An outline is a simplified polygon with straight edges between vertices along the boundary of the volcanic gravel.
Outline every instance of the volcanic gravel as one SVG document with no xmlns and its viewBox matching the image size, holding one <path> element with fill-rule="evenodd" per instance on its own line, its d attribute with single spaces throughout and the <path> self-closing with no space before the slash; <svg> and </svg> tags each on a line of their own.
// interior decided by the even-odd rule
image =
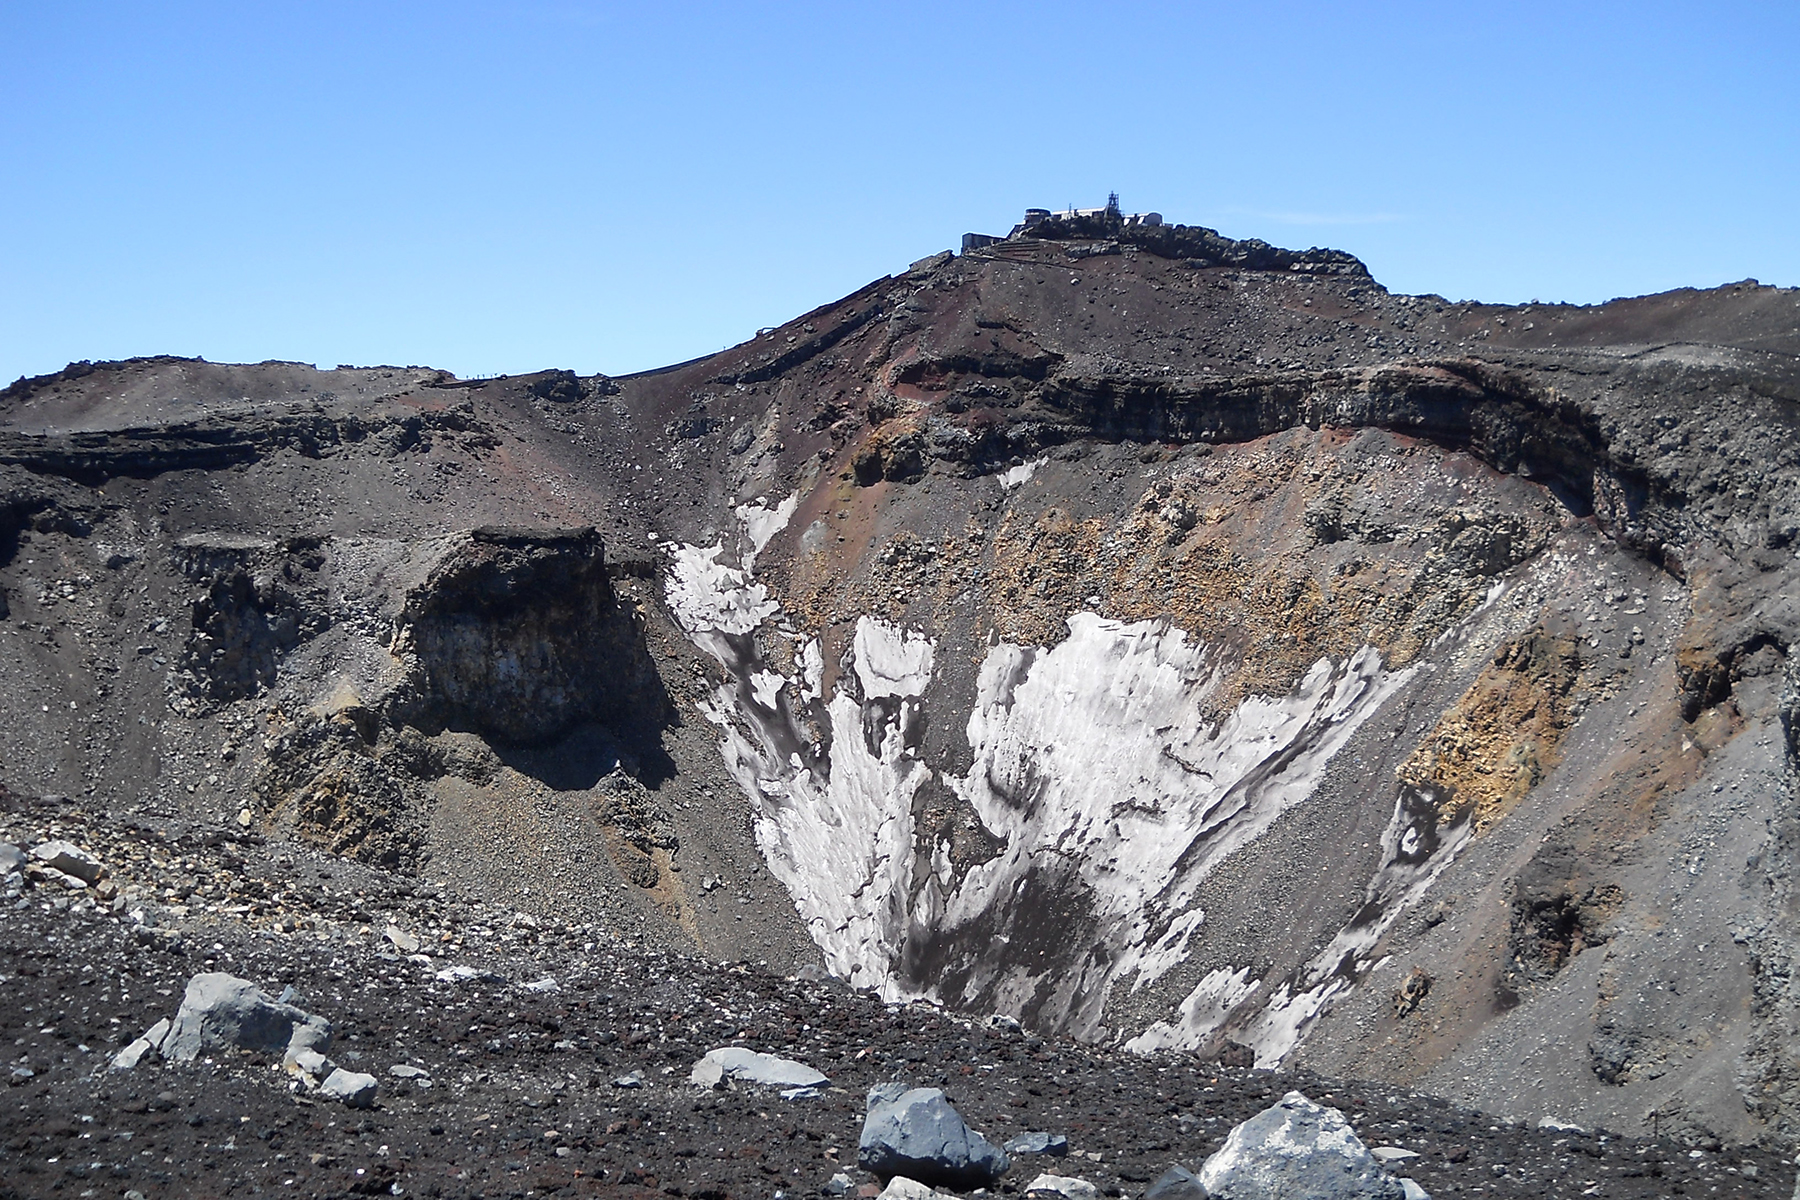
<svg viewBox="0 0 1800 1200">
<path fill-rule="evenodd" d="M 752 1200 L 817 1196 L 839 1170 L 864 1188 L 877 1182 L 854 1166 L 865 1091 L 891 1080 L 942 1087 L 972 1124 L 998 1141 L 1032 1129 L 1067 1135 L 1069 1158 L 1021 1158 L 998 1191 L 1015 1194 L 1041 1169 L 1088 1178 L 1110 1197 L 1137 1197 L 1171 1163 L 1197 1167 L 1233 1127 L 1293 1088 L 1343 1110 L 1369 1145 L 1398 1145 L 1421 1155 L 1396 1166 L 1438 1196 L 1788 1196 L 1794 1171 L 1774 1154 L 1510 1124 L 1397 1088 L 1046 1040 L 1007 1022 L 979 1022 L 922 1002 L 894 1006 L 833 981 L 778 976 L 754 964 L 720 964 L 477 902 L 261 839 L 121 825 L 44 805 L 0 819 L 0 838 L 27 847 L 52 834 L 80 842 L 120 873 L 83 890 L 31 870 L 0 912 L 0 1161 L 0 1196 L 609 1196 Z M 132 1072 L 108 1070 L 111 1054 L 177 1007 L 188 977 L 216 969 L 244 977 L 335 1023 L 334 1060 L 381 1078 L 382 1096 L 373 1110 L 353 1110 L 317 1097 L 268 1057 L 244 1052 L 175 1066 L 150 1056 Z M 825 1095 L 792 1101 L 749 1087 L 703 1092 L 686 1079 L 705 1050 L 728 1043 L 797 1058 L 832 1077 Z M 453 965 L 485 973 L 464 983 L 438 980 Z M 390 1073 L 395 1065 L 423 1070 L 412 1079 Z"/>
</svg>

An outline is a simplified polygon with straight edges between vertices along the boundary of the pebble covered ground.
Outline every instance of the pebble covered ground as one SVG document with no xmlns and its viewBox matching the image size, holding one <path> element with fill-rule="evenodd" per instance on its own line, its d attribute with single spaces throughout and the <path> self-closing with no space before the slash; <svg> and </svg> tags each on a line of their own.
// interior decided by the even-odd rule
<svg viewBox="0 0 1800 1200">
<path fill-rule="evenodd" d="M 109 866 L 105 877 L 85 889 L 28 865 L 0 910 L 0 1197 L 611 1195 L 746 1200 L 817 1198 L 841 1171 L 860 1189 L 877 1182 L 854 1165 L 864 1094 L 889 1080 L 942 1087 L 973 1126 L 999 1141 L 1033 1129 L 1067 1135 L 1067 1159 L 1020 1158 L 998 1191 L 1016 1194 L 1040 1169 L 1087 1178 L 1109 1197 L 1137 1197 L 1171 1163 L 1198 1167 L 1232 1128 L 1293 1088 L 1344 1111 L 1366 1142 L 1416 1152 L 1393 1167 L 1438 1196 L 1790 1196 L 1795 1169 L 1774 1153 L 1511 1124 L 1394 1088 L 1045 1040 L 1005 1022 L 985 1023 L 920 1003 L 894 1007 L 830 980 L 781 977 L 753 964 L 724 965 L 453 897 L 403 878 L 247 837 L 117 825 L 41 801 L 0 813 L 0 840 L 27 848 L 54 836 L 79 844 Z M 176 1066 L 150 1055 L 132 1072 L 108 1070 L 110 1056 L 178 1005 L 188 977 L 202 971 L 230 971 L 333 1021 L 333 1059 L 382 1080 L 376 1107 L 359 1111 L 319 1098 L 269 1057 L 244 1052 Z M 790 1101 L 752 1087 L 703 1092 L 686 1081 L 695 1060 L 725 1044 L 801 1059 L 832 1078 L 823 1096 Z M 439 978 L 454 966 L 473 978 Z"/>
</svg>

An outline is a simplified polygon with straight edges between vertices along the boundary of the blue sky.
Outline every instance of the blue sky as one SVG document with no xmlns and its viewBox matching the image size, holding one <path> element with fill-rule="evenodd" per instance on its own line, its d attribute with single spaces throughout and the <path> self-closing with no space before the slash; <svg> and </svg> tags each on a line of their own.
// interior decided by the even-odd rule
<svg viewBox="0 0 1800 1200">
<path fill-rule="evenodd" d="M 1800 4 L 1073 4 L 612 5 L 580 2 L 102 3 L 0 0 L 0 382 L 73 361 L 168 352 L 220 360 L 430 364 L 468 375 L 557 367 L 624 373 L 712 352 L 957 242 L 965 229 L 1004 233 L 1026 205 L 1100 204 L 1115 189 L 1126 207 L 1290 246 L 1331 245 L 1357 253 L 1390 289 L 1492 301 L 1582 301 L 1747 278 L 1800 286 Z"/>
</svg>

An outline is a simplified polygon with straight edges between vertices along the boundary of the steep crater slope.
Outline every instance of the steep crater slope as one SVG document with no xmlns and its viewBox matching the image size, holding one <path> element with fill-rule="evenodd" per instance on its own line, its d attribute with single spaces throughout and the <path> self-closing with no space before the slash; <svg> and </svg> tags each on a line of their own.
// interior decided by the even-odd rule
<svg viewBox="0 0 1800 1200">
<path fill-rule="evenodd" d="M 631 420 L 613 408 L 611 384 L 555 372 L 483 385 L 402 367 L 322 372 L 289 363 L 234 368 L 178 359 L 84 366 L 6 392 L 0 588 L 10 614 L 0 627 L 9 694 L 0 751 L 5 773 L 131 816 L 297 840 L 546 916 L 601 918 L 632 935 L 790 966 L 805 948 L 795 917 L 746 841 L 717 834 L 727 781 L 711 745 L 674 709 L 663 680 L 692 655 L 663 622 L 644 536 Z M 230 449 L 223 459 L 180 457 L 193 444 Z"/>
<path fill-rule="evenodd" d="M 791 965 L 808 959 L 892 999 L 923 997 L 1089 1039 L 1416 1083 L 1493 1110 L 1732 1139 L 1789 1139 L 1793 1107 L 1785 858 L 1791 780 L 1778 713 L 1796 625 L 1798 296 L 1749 284 L 1597 305 L 1506 308 L 1389 295 L 1349 256 L 1230 243 L 1211 234 L 1056 223 L 961 256 L 939 255 L 720 355 L 640 377 L 579 379 L 562 372 L 471 384 L 428 371 L 231 367 L 163 360 L 73 368 L 0 397 L 6 663 L 19 680 L 3 770 L 45 786 L 301 838 L 552 911 L 588 905 L 636 933 Z"/>
<path fill-rule="evenodd" d="M 734 775 L 758 812 L 757 839 L 835 972 L 899 998 L 919 994 L 1089 1037 L 1417 1081 L 1523 1116 L 1550 1110 L 1742 1137 L 1785 1134 L 1785 1064 L 1763 1034 L 1767 824 L 1779 814 L 1776 694 L 1794 634 L 1796 295 L 1750 284 L 1597 306 L 1508 309 L 1388 295 L 1353 266 L 1236 269 L 1085 230 L 1043 230 L 956 258 L 940 257 L 715 359 L 621 384 L 640 405 L 665 414 L 672 454 L 735 458 L 735 521 L 692 520 L 669 556 L 667 592 L 677 621 L 731 676 L 704 701 Z"/>
</svg>

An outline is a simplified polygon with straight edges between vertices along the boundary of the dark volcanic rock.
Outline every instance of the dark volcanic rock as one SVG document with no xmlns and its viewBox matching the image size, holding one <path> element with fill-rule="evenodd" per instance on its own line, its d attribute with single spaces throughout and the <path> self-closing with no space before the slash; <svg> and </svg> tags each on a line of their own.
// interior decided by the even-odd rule
<svg viewBox="0 0 1800 1200">
<path fill-rule="evenodd" d="M 657 675 L 644 649 L 641 627 L 618 603 L 608 577 L 602 542 L 594 528 L 567 531 L 481 528 L 453 547 L 408 598 L 399 618 L 396 651 L 416 655 L 424 679 L 417 708 L 403 715 L 416 724 L 481 732 L 509 745 L 552 741 L 578 722 L 657 718 L 666 706 Z"/>
<path fill-rule="evenodd" d="M 925 1184 L 967 1190 L 991 1185 L 1011 1168 L 1008 1154 L 971 1129 L 939 1089 L 890 1084 L 871 1089 L 858 1149 L 858 1165 L 882 1177 L 903 1176 Z"/>
<path fill-rule="evenodd" d="M 1195 1174 L 1184 1167 L 1174 1165 L 1158 1177 L 1146 1191 L 1144 1200 L 1211 1200 L 1206 1188 Z"/>
<path fill-rule="evenodd" d="M 259 539 L 189 537 L 180 544 L 180 569 L 198 590 L 191 604 L 191 629 L 182 656 L 180 678 L 184 692 L 206 712 L 226 703 L 251 697 L 274 684 L 280 662 L 302 642 L 330 627 L 330 609 L 319 573 L 325 558 L 318 538 L 298 538 L 271 542 Z"/>
<path fill-rule="evenodd" d="M 958 1110 L 983 1129 L 1066 1127 L 1076 1175 L 1135 1196 L 1173 1162 L 1199 1163 L 1286 1089 L 1300 1088 L 1344 1110 L 1367 1143 L 1396 1142 L 1422 1154 L 1404 1168 L 1436 1196 L 1488 1192 L 1504 1166 L 1509 1192 L 1574 1200 L 1603 1178 L 1613 1198 L 1649 1200 L 1710 1193 L 1787 1199 L 1794 1169 L 1771 1150 L 1710 1151 L 1684 1144 L 1511 1125 L 1396 1086 L 1329 1082 L 1302 1072 L 1232 1070 L 1178 1055 L 1138 1056 L 1099 1046 L 1021 1037 L 923 1004 L 889 1006 L 864 993 L 632 945 L 594 926 L 546 921 L 527 939 L 511 910 L 445 896 L 415 895 L 412 881 L 289 846 L 185 841 L 95 821 L 72 805 L 31 807 L 28 815 L 0 812 L 0 838 L 30 843 L 51 819 L 107 860 L 124 886 L 163 892 L 183 879 L 171 849 L 212 876 L 236 875 L 232 894 L 180 916 L 156 904 L 152 916 L 187 929 L 186 949 L 138 941 L 131 921 L 38 885 L 0 923 L 0 1038 L 10 1047 L 0 1134 L 0 1196 L 59 1197 L 100 1184 L 182 1198 L 283 1190 L 306 1196 L 366 1195 L 371 1181 L 412 1194 L 491 1195 L 555 1184 L 561 1195 L 613 1195 L 624 1189 L 679 1187 L 685 1196 L 813 1192 L 843 1172 L 855 1186 L 871 1179 L 846 1161 L 864 1117 L 861 1096 L 911 1047 L 924 1053 L 903 1078 L 956 1093 Z M 211 1052 L 186 1065 L 146 1058 L 131 1072 L 96 1072 L 97 1058 L 162 1017 L 207 956 L 259 981 L 300 984 L 307 1008 L 333 1021 L 340 1068 L 383 1081 L 374 1109 L 348 1111 L 302 1089 L 274 1055 Z M 699 1092 L 684 1075 L 707 1042 L 697 1030 L 728 1027 L 752 1049 L 833 1065 L 835 1089 L 786 1105 L 756 1089 Z M 379 898 L 410 925 L 450 930 L 459 949 L 426 965 L 401 959 L 325 894 L 339 883 Z M 268 883 L 322 868 L 334 878 L 294 891 L 284 909 L 310 927 L 287 935 L 232 910 Z M 446 963 L 479 963 L 476 979 L 440 983 L 436 971 Z M 506 981 L 548 976 L 562 987 L 538 992 Z M 637 1088 L 616 1089 L 611 1080 L 635 1076 Z"/>
</svg>

